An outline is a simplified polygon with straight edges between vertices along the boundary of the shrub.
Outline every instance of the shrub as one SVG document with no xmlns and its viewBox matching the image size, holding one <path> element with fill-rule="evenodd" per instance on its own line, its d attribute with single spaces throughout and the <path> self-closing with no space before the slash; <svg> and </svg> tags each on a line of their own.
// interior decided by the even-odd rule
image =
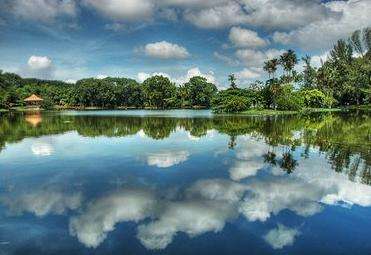
<svg viewBox="0 0 371 255">
<path fill-rule="evenodd" d="M 293 94 L 281 96 L 279 96 L 276 103 L 277 103 L 277 109 L 280 110 L 287 110 L 298 111 L 302 109 L 303 107 L 303 100 L 301 96 L 297 93 L 293 93 Z"/>
<path fill-rule="evenodd" d="M 300 93 L 303 98 L 305 106 L 308 107 L 316 108 L 320 108 L 331 107 L 334 103 L 335 99 L 331 96 L 326 95 L 321 91 L 317 89 L 312 89 L 310 90 L 304 90 Z"/>
<path fill-rule="evenodd" d="M 221 91 L 213 98 L 212 103 L 212 107 L 214 112 L 223 113 L 221 112 L 229 113 L 233 113 L 240 112 L 248 110 L 251 106 L 251 100 L 247 95 L 246 91 L 241 89 L 227 89 L 229 90 Z"/>
</svg>

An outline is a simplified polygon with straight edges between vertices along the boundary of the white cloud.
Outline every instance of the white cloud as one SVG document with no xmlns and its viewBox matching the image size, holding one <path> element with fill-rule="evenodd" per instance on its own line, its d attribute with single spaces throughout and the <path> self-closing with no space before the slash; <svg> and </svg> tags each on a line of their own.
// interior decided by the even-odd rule
<svg viewBox="0 0 371 255">
<path fill-rule="evenodd" d="M 230 178 L 235 181 L 238 181 L 244 179 L 248 177 L 255 176 L 259 170 L 263 168 L 265 164 L 263 163 L 265 162 L 254 161 L 250 160 L 252 161 L 239 161 L 235 162 L 234 166 L 229 170 Z"/>
<path fill-rule="evenodd" d="M 369 15 L 371 11 L 371 3 L 367 0 L 361 0 L 357 1 L 333 1 L 326 4 L 326 8 L 333 13 L 333 14 L 328 17 L 309 23 L 307 25 L 286 33 L 277 33 L 274 37 L 274 41 L 286 44 L 299 46 L 303 49 L 309 50 L 320 49 L 322 50 L 330 47 L 339 39 L 348 37 L 354 30 L 370 26 L 371 22 Z"/>
<path fill-rule="evenodd" d="M 68 80 L 64 80 L 64 82 L 71 84 L 74 84 L 78 81 L 74 79 L 66 79 Z"/>
<path fill-rule="evenodd" d="M 52 65 L 52 61 L 49 57 L 45 56 L 31 56 L 28 61 L 27 63 L 30 68 L 36 70 L 47 69 L 51 67 Z"/>
<path fill-rule="evenodd" d="M 256 48 L 263 47 L 267 46 L 268 42 L 260 37 L 257 33 L 257 32 L 239 27 L 232 27 L 229 34 L 229 40 L 237 47 L 243 47 Z"/>
<path fill-rule="evenodd" d="M 126 20 L 130 21 L 141 20 L 147 20 L 151 18 L 155 7 L 154 1 L 150 0 L 83 0 L 86 6 L 90 6 L 97 10 L 97 11 L 105 16 L 114 20 Z"/>
<path fill-rule="evenodd" d="M 323 65 L 322 64 L 326 61 L 327 61 L 327 60 L 329 56 L 329 51 L 326 51 L 326 52 L 320 55 L 316 55 L 311 57 L 311 65 L 315 67 L 319 67 Z"/>
<path fill-rule="evenodd" d="M 160 0 L 161 5 L 170 6 L 182 7 L 191 8 L 201 8 L 210 7 L 226 3 L 230 0 Z"/>
<path fill-rule="evenodd" d="M 126 26 L 124 24 L 117 22 L 113 23 L 110 23 L 105 25 L 104 27 L 107 31 L 108 30 L 116 32 L 124 31 L 126 28 Z"/>
<path fill-rule="evenodd" d="M 44 56 L 37 56 L 33 55 L 28 59 L 27 66 L 24 67 L 18 72 L 22 75 L 26 77 L 30 77 L 44 79 L 48 79 L 53 78 L 55 69 L 53 63 L 53 62 L 50 57 Z"/>
<path fill-rule="evenodd" d="M 162 76 L 170 79 L 171 81 L 171 79 L 170 75 L 166 74 L 167 73 L 156 72 L 149 74 L 150 73 L 140 72 L 137 75 L 137 80 L 141 83 L 145 81 L 147 79 L 154 76 Z"/>
<path fill-rule="evenodd" d="M 71 235 L 76 236 L 81 243 L 88 247 L 95 248 L 104 241 L 108 233 L 114 230 L 116 224 L 125 221 L 138 221 L 144 219 L 150 215 L 155 204 L 154 198 L 150 192 L 139 190 L 123 190 L 101 198 L 90 204 L 86 210 L 80 215 L 71 219 L 69 228 Z"/>
<path fill-rule="evenodd" d="M 230 66 L 238 66 L 240 64 L 238 60 L 222 54 L 218 52 L 214 52 L 213 54 L 215 58 L 224 62 Z"/>
<path fill-rule="evenodd" d="M 168 168 L 186 161 L 190 155 L 191 154 L 187 151 L 169 151 L 165 152 L 160 152 L 151 154 L 147 156 L 147 164 L 150 166 L 156 166 L 160 168 Z"/>
<path fill-rule="evenodd" d="M 274 249 L 281 249 L 285 246 L 291 245 L 295 242 L 295 238 L 301 233 L 296 229 L 289 228 L 281 224 L 278 224 L 278 227 L 269 231 L 264 237 L 265 241 L 271 245 Z"/>
<path fill-rule="evenodd" d="M 196 197 L 201 197 L 205 199 L 212 200 L 222 201 L 232 203 L 240 201 L 243 195 L 247 189 L 246 185 L 231 181 L 222 179 L 209 179 L 207 180 L 201 180 L 194 183 L 191 187 L 187 189 L 187 196 L 192 198 L 193 197 L 198 198 Z"/>
<path fill-rule="evenodd" d="M 104 79 L 108 77 L 107 75 L 102 74 L 98 74 L 96 77 L 96 79 Z"/>
<path fill-rule="evenodd" d="M 302 216 L 310 216 L 321 211 L 321 206 L 319 202 L 325 195 L 331 192 L 331 188 L 319 187 L 314 184 L 306 183 L 296 179 L 276 177 L 270 180 L 256 181 L 249 185 L 249 189 L 250 193 L 245 197 L 245 201 L 240 205 L 240 212 L 245 215 L 246 218 L 251 221 L 265 221 L 273 214 L 277 214 L 284 209 L 288 209 Z"/>
<path fill-rule="evenodd" d="M 248 14 L 246 23 L 260 27 L 264 27 L 270 29 L 292 29 L 303 26 L 309 23 L 326 18 L 332 12 L 319 1 L 315 0 L 283 0 L 279 1 L 273 0 L 242 0 L 245 4 L 244 7 Z"/>
<path fill-rule="evenodd" d="M 15 0 L 11 2 L 11 9 L 14 14 L 15 15 L 24 19 L 34 20 L 41 21 L 50 21 L 54 19 L 59 16 L 76 16 L 76 4 L 74 0 L 65 0 L 61 1 L 47 0 L 26 0 L 28 1 L 20 0 Z"/>
<path fill-rule="evenodd" d="M 178 84 L 182 84 L 188 82 L 192 77 L 196 76 L 200 76 L 206 78 L 208 82 L 216 84 L 216 80 L 212 71 L 210 71 L 207 73 L 202 73 L 198 67 L 195 67 L 188 70 L 186 75 L 181 77 L 176 78 L 175 80 Z"/>
<path fill-rule="evenodd" d="M 169 202 L 165 207 L 158 220 L 139 226 L 137 236 L 145 247 L 149 249 L 164 249 L 167 245 L 171 243 L 177 232 L 183 232 L 192 237 L 211 231 L 218 232 L 222 230 L 227 220 L 236 217 L 236 213 L 233 207 L 229 204 L 213 201 L 203 200 L 199 201 L 195 200 L 190 201 L 174 202 Z"/>
<path fill-rule="evenodd" d="M 31 149 L 32 153 L 37 156 L 49 156 L 53 154 L 55 150 L 54 151 L 54 147 L 49 143 L 41 142 L 36 142 L 32 144 Z"/>
<path fill-rule="evenodd" d="M 256 79 L 262 76 L 263 72 L 262 68 L 245 68 L 239 72 L 236 73 L 237 78 L 243 80 L 249 80 Z"/>
<path fill-rule="evenodd" d="M 187 49 L 183 47 L 176 44 L 173 44 L 166 41 L 162 41 L 160 42 L 152 43 L 145 45 L 144 50 L 145 54 L 148 56 L 156 58 L 165 59 L 184 59 L 189 57 L 190 55 L 187 50 Z"/>
<path fill-rule="evenodd" d="M 235 52 L 237 58 L 241 60 L 247 67 L 262 67 L 265 61 L 277 57 L 283 53 L 285 51 L 274 49 L 270 49 L 266 51 L 262 51 L 249 49 L 240 49 Z"/>
<path fill-rule="evenodd" d="M 244 23 L 246 20 L 246 15 L 238 3 L 234 1 L 229 1 L 225 5 L 217 6 L 209 8 L 198 10 L 187 10 L 184 15 L 185 19 L 197 26 L 201 28 L 217 28 Z"/>
<path fill-rule="evenodd" d="M 25 212 L 29 212 L 34 214 L 39 217 L 45 216 L 49 214 L 63 214 L 67 210 L 74 210 L 80 207 L 82 202 L 82 197 L 81 193 L 67 193 L 55 190 L 50 188 L 44 189 L 37 189 L 38 188 L 18 194 L 7 196 L 0 197 L 0 202 L 6 206 L 7 206 L 11 214 L 19 215 Z"/>
<path fill-rule="evenodd" d="M 137 79 L 140 83 L 147 79 L 153 76 L 158 75 L 169 78 L 171 81 L 176 83 L 177 84 L 183 84 L 189 81 L 192 77 L 196 76 L 200 76 L 206 78 L 208 82 L 216 84 L 216 79 L 213 72 L 211 71 L 210 71 L 206 73 L 202 73 L 200 69 L 198 67 L 194 67 L 194 68 L 189 69 L 185 75 L 183 76 L 175 77 L 171 77 L 169 74 L 160 72 L 149 73 L 141 72 L 137 74 Z"/>
</svg>

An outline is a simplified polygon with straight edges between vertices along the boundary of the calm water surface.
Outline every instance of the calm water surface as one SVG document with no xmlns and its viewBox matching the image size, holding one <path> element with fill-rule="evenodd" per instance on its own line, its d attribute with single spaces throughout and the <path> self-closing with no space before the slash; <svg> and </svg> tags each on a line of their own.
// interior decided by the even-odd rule
<svg viewBox="0 0 371 255">
<path fill-rule="evenodd" d="M 249 254 L 371 254 L 371 126 L 370 113 L 362 112 L 275 117 L 214 116 L 209 111 L 93 111 L 89 112 L 33 113 L 0 114 L 0 255 L 17 254 Z"/>
</svg>

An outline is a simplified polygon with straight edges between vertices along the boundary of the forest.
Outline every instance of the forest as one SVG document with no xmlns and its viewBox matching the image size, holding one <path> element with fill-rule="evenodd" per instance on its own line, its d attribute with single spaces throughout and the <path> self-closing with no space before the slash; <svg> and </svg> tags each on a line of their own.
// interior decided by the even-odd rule
<svg viewBox="0 0 371 255">
<path fill-rule="evenodd" d="M 153 76 L 141 83 L 129 78 L 114 78 L 110 77 L 103 79 L 88 78 L 77 81 L 75 85 L 60 81 L 42 80 L 31 78 L 23 78 L 16 74 L 0 72 L 0 109 L 11 109 L 24 106 L 24 99 L 32 94 L 40 95 L 44 99 L 42 107 L 48 110 L 56 107 L 83 109 L 89 107 L 94 107 L 107 109 L 124 108 L 168 109 L 183 108 L 210 108 L 217 113 L 226 112 L 230 113 L 247 111 L 251 109 L 261 110 L 268 109 L 286 111 L 299 111 L 310 108 L 330 108 L 354 105 L 369 105 L 371 94 L 371 28 L 367 28 L 355 31 L 348 39 L 337 41 L 330 52 L 328 57 L 319 68 L 312 66 L 310 55 L 302 58 L 304 65 L 302 72 L 298 72 L 294 69 L 300 62 L 294 50 L 288 50 L 277 58 L 268 60 L 264 64 L 264 69 L 270 78 L 265 81 L 255 81 L 246 88 L 239 88 L 237 77 L 233 74 L 229 75 L 230 88 L 223 90 L 218 90 L 215 84 L 209 83 L 206 78 L 198 76 L 192 78 L 184 84 L 175 84 L 166 77 L 160 76 Z"/>
</svg>

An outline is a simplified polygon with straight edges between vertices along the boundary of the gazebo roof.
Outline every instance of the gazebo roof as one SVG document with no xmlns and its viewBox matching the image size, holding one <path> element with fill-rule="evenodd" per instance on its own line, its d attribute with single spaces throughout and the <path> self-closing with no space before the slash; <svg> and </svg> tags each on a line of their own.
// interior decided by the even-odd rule
<svg viewBox="0 0 371 255">
<path fill-rule="evenodd" d="M 23 100 L 26 102 L 34 102 L 43 101 L 43 99 L 34 94 L 30 95 L 32 96 L 26 98 L 26 99 Z"/>
</svg>

